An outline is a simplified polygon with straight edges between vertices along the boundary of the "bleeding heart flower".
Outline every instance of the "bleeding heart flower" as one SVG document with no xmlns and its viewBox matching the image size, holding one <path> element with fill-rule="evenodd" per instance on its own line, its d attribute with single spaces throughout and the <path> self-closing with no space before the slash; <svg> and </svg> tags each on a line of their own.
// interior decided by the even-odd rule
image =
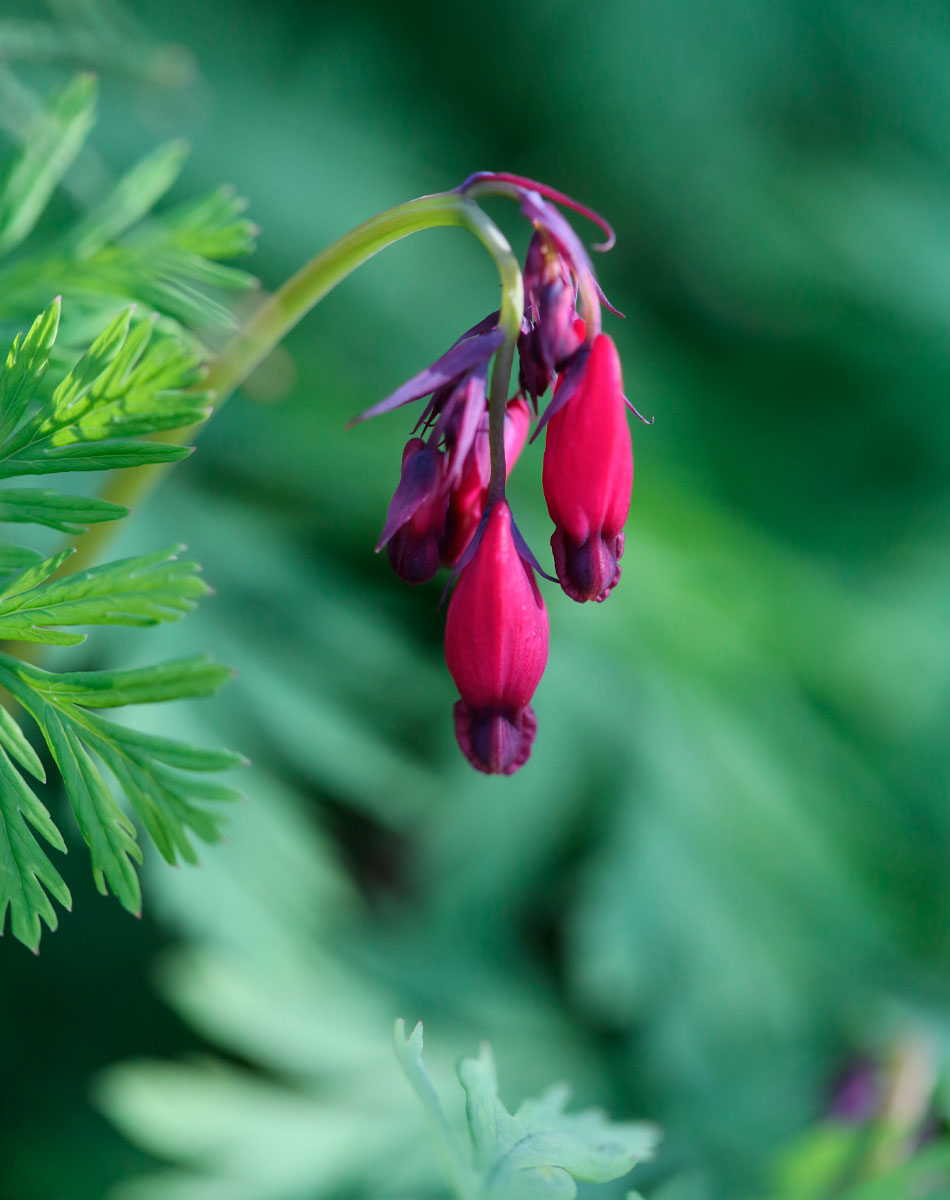
<svg viewBox="0 0 950 1200">
<path fill-rule="evenodd" d="M 588 356 L 575 368 L 582 373 L 570 381 L 572 393 L 568 401 L 558 408 L 558 393 L 569 380 L 561 377 L 551 407 L 555 410 L 548 420 L 542 478 L 549 513 L 556 527 L 551 541 L 557 575 L 565 592 L 576 601 L 603 601 L 619 580 L 624 541 L 622 530 L 629 510 L 633 477 L 632 441 L 626 414 L 619 360 L 614 342 L 605 334 L 596 336 Z"/>
<path fill-rule="evenodd" d="M 462 697 L 454 707 L 455 733 L 461 749 L 473 766 L 485 773 L 511 775 L 528 760 L 538 724 L 530 701 L 545 669 L 548 650 L 548 617 L 531 567 L 522 559 L 514 539 L 512 517 L 507 503 L 499 500 L 491 505 L 470 561 L 463 568 L 449 604 L 445 643 L 447 665 Z"/>
</svg>

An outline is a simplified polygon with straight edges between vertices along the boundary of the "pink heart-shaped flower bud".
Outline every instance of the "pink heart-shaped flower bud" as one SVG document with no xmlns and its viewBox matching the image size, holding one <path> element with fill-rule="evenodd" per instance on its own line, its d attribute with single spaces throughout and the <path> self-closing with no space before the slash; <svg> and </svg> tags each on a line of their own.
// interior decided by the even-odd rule
<svg viewBox="0 0 950 1200">
<path fill-rule="evenodd" d="M 447 665 L 462 697 L 455 710 L 456 737 L 463 752 L 475 768 L 486 773 L 511 774 L 528 759 L 537 726 L 529 703 L 543 674 L 548 654 L 548 618 L 532 569 L 522 560 L 514 540 L 510 510 L 503 500 L 492 505 L 470 561 L 463 569 L 448 606 L 445 645 Z"/>
<path fill-rule="evenodd" d="M 632 443 L 626 412 L 619 359 L 613 341 L 602 333 L 596 337 L 570 399 L 550 417 L 547 427 L 542 480 L 549 513 L 556 526 L 552 541 L 556 570 L 564 591 L 576 601 L 603 600 L 619 579 L 623 540 L 622 529 L 629 511 L 633 477 Z"/>
</svg>

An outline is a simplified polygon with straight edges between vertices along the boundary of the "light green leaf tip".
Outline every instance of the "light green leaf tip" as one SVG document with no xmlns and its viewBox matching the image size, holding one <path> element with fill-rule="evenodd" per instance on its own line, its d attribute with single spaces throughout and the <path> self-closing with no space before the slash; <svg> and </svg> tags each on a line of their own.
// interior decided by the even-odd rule
<svg viewBox="0 0 950 1200">
<path fill-rule="evenodd" d="M 13 764 L 7 750 L 14 754 L 39 778 L 43 777 L 42 768 L 11 717 L 1 708 L 3 716 L 0 720 L 0 934 L 4 929 L 8 910 L 12 935 L 31 949 L 37 951 L 41 934 L 41 921 L 53 931 L 57 926 L 57 915 L 50 896 L 68 909 L 72 906 L 69 890 L 34 836 L 34 830 L 56 849 L 65 853 L 65 844 L 48 811 L 26 783 Z"/>
<path fill-rule="evenodd" d="M 81 149 L 94 121 L 97 92 L 96 78 L 90 74 L 80 74 L 52 97 L 46 107 L 37 114 L 25 137 L 23 149 L 0 187 L 0 254 L 5 254 L 18 245 L 31 233 L 50 197 Z"/>
</svg>

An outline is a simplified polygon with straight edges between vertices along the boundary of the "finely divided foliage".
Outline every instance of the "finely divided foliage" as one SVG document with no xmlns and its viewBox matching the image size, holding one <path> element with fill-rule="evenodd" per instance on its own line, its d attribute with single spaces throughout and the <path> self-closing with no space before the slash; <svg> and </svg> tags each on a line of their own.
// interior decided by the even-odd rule
<svg viewBox="0 0 950 1200">
<path fill-rule="evenodd" d="M 395 1050 L 408 1080 L 422 1102 L 438 1145 L 444 1172 L 457 1200 L 574 1200 L 577 1181 L 605 1183 L 625 1176 L 637 1163 L 651 1157 L 659 1135 L 656 1128 L 646 1123 L 611 1123 L 603 1112 L 592 1109 L 568 1115 L 564 1110 L 571 1093 L 565 1085 L 554 1085 L 537 1098 L 527 1100 L 511 1115 L 498 1096 L 498 1080 L 493 1056 L 487 1044 L 483 1044 L 478 1057 L 459 1062 L 458 1076 L 466 1095 L 466 1113 L 471 1145 L 471 1159 L 463 1153 L 446 1118 L 422 1060 L 422 1026 L 420 1022 L 407 1038 L 403 1021 L 395 1023 Z"/>
<path fill-rule="evenodd" d="M 239 793 L 207 777 L 242 761 L 232 752 L 203 750 L 106 721 L 102 709 L 212 694 L 231 673 L 202 656 L 140 669 L 53 673 L 14 656 L 15 643 L 70 646 L 85 640 L 78 627 L 100 625 L 148 626 L 181 618 L 208 591 L 194 563 L 180 558 L 181 546 L 68 574 L 72 545 L 51 556 L 2 540 L 0 548 L 0 780 L 0 925 L 35 950 L 43 923 L 56 928 L 55 900 L 69 908 L 70 893 L 47 853 L 46 844 L 65 853 L 65 839 L 33 788 L 47 779 L 42 761 L 18 719 L 26 713 L 45 743 L 91 856 L 95 883 L 135 913 L 142 903 L 136 864 L 143 860 L 132 812 L 168 862 L 196 860 L 191 835 L 210 842 L 220 838 L 221 804 Z M 184 159 L 183 147 L 175 142 L 149 155 L 64 234 L 0 268 L 0 326 L 17 330 L 0 373 L 0 480 L 170 463 L 189 454 L 188 448 L 145 437 L 195 425 L 207 415 L 212 397 L 201 389 L 201 328 L 229 323 L 228 311 L 205 289 L 245 287 L 251 277 L 215 260 L 247 252 L 253 232 L 234 197 L 224 190 L 162 218 L 143 219 L 174 181 Z M 37 117 L 15 161 L 0 177 L 0 256 L 26 243 L 94 121 L 95 80 L 83 75 L 60 92 Z M 128 514 L 120 504 L 49 487 L 0 486 L 0 523 L 44 526 L 72 537 Z"/>
</svg>

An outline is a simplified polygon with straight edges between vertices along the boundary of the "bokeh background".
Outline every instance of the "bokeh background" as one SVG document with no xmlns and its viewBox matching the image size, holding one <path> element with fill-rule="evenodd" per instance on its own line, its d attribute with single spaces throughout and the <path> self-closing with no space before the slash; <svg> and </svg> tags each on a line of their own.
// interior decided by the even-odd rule
<svg viewBox="0 0 950 1200">
<path fill-rule="evenodd" d="M 657 423 L 634 429 L 637 474 L 621 585 L 605 606 L 575 606 L 549 585 L 551 664 L 535 700 L 540 729 L 531 764 L 510 781 L 477 777 L 453 747 L 451 683 L 441 659 L 440 582 L 411 592 L 372 554 L 409 426 L 403 413 L 344 434 L 344 421 L 414 373 L 496 304 L 492 262 L 459 231 L 432 231 L 389 249 L 331 295 L 201 434 L 199 448 L 124 529 L 116 549 L 140 552 L 185 537 L 217 593 L 180 627 L 92 636 L 86 666 L 209 650 L 240 672 L 218 700 L 136 714 L 147 727 L 236 748 L 252 758 L 227 845 L 204 850 L 199 870 L 148 863 L 142 922 L 95 893 L 79 840 L 63 866 L 75 906 L 36 960 L 8 938 L 0 947 L 0 1195 L 6 1200 L 344 1200 L 444 1196 L 421 1116 L 389 1049 L 392 1019 L 425 1020 L 428 1061 L 453 1117 L 462 1113 L 452 1062 L 490 1039 L 509 1106 L 559 1078 L 618 1117 L 657 1120 L 667 1133 L 655 1163 L 632 1176 L 647 1195 L 687 1199 L 838 1194 L 814 1182 L 842 1078 L 864 1065 L 866 1104 L 940 1137 L 950 1101 L 943 1074 L 950 1027 L 950 626 L 950 342 L 950 9 L 929 0 L 643 0 L 350 3 L 234 0 L 35 5 L 3 0 L 2 77 L 38 86 L 87 64 L 103 75 L 102 119 L 66 205 L 167 137 L 186 135 L 194 152 L 173 200 L 229 180 L 263 230 L 252 268 L 268 289 L 357 220 L 485 168 L 541 177 L 604 212 L 618 228 L 618 247 L 598 263 L 603 286 L 627 320 L 610 319 L 632 400 Z M 537 446 L 527 449 L 512 480 L 515 515 L 539 555 L 549 540 Z M 515 211 L 492 207 L 520 250 L 527 242 Z M 59 34 L 42 43 L 20 22 L 43 19 Z M 92 16 L 103 25 L 91 40 L 69 33 Z M 895 1110 L 894 1077 L 911 1099 Z"/>
</svg>

